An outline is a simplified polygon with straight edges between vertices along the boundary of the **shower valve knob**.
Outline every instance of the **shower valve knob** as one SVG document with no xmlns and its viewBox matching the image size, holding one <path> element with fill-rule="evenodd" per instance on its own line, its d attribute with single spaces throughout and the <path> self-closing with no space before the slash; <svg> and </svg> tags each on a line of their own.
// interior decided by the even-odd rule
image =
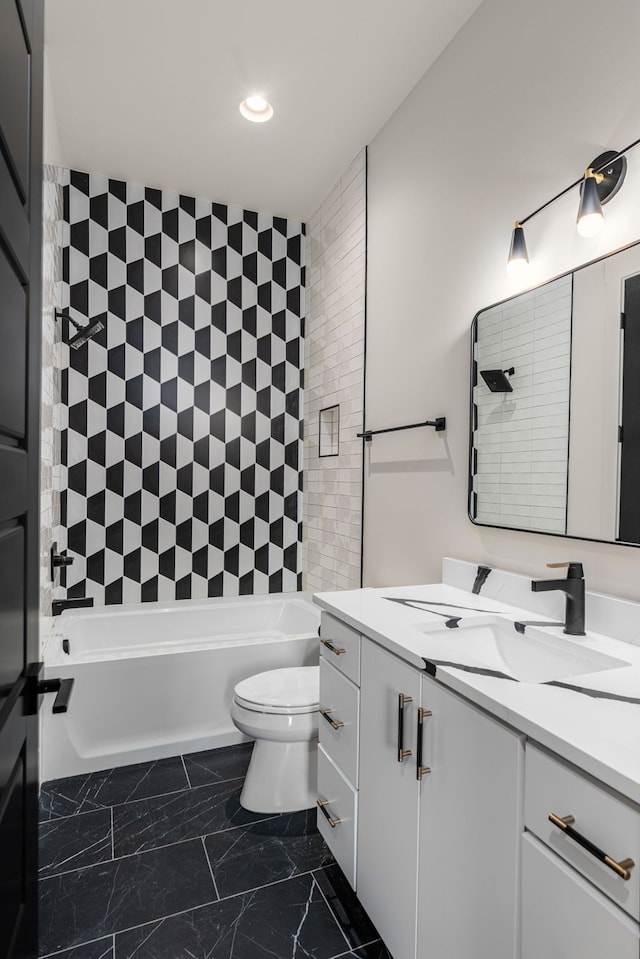
<svg viewBox="0 0 640 959">
<path fill-rule="evenodd" d="M 55 570 L 58 568 L 65 568 L 73 564 L 75 558 L 57 552 L 57 543 L 53 543 L 50 552 L 50 564 L 51 578 L 53 582 L 55 575 Z"/>
</svg>

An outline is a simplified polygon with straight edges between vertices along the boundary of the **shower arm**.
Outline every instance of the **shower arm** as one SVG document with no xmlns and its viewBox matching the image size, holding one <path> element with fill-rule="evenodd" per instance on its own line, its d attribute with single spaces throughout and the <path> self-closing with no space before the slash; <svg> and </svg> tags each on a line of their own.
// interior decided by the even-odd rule
<svg viewBox="0 0 640 959">
<path fill-rule="evenodd" d="M 69 313 L 56 309 L 54 313 L 55 320 L 61 319 L 62 320 L 66 320 L 74 326 L 77 331 L 80 331 L 84 329 L 81 325 L 70 316 Z"/>
</svg>

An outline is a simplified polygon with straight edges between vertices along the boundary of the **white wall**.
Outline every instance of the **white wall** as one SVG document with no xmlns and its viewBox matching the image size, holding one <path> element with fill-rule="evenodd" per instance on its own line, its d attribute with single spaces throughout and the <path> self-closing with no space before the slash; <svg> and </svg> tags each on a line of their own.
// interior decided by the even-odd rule
<svg viewBox="0 0 640 959">
<path fill-rule="evenodd" d="M 305 353 L 305 420 L 303 522 L 303 588 L 312 591 L 358 588 L 360 584 L 361 535 L 362 441 L 355 436 L 362 427 L 364 392 L 364 314 L 366 215 L 366 153 L 363 149 L 350 165 L 307 225 L 307 275 Z M 319 457 L 319 410 L 339 405 L 339 455 Z"/>
<path fill-rule="evenodd" d="M 472 526 L 467 517 L 469 374 L 469 333 L 472 317 L 481 308 L 520 290 L 504 271 L 512 225 L 580 175 L 588 163 L 604 149 L 621 149 L 640 135 L 640 95 L 637 82 L 637 39 L 640 34 L 640 7 L 635 0 L 618 0 L 605 9 L 591 0 L 538 1 L 486 0 L 369 146 L 368 332 L 367 337 L 367 427 L 372 429 L 446 415 L 448 427 L 444 434 L 425 429 L 375 438 L 371 445 L 365 480 L 365 582 L 370 585 L 432 581 L 439 577 L 441 557 L 447 554 L 541 576 L 546 561 L 582 560 L 590 588 L 640 600 L 640 553 L 634 549 Z M 575 232 L 576 190 L 526 226 L 532 264 L 526 285 L 534 285 L 640 237 L 640 152 L 638 148 L 630 156 L 625 187 L 606 209 L 606 227 L 596 239 L 584 240 Z"/>
</svg>

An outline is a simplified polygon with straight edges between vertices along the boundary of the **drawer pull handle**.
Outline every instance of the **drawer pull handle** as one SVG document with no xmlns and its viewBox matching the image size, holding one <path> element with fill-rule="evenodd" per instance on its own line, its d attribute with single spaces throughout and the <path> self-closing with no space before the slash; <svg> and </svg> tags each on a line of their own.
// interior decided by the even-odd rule
<svg viewBox="0 0 640 959">
<path fill-rule="evenodd" d="M 417 722 L 417 746 L 416 769 L 416 777 L 418 781 L 421 781 L 424 775 L 431 773 L 430 767 L 423 765 L 423 727 L 424 719 L 433 715 L 431 710 L 419 708 Z"/>
<path fill-rule="evenodd" d="M 412 755 L 412 749 L 404 749 L 404 709 L 405 705 L 412 702 L 412 697 L 400 693 L 398 696 L 398 734 L 397 757 L 398 763 L 403 763 L 406 758 Z"/>
<path fill-rule="evenodd" d="M 333 818 L 326 807 L 330 804 L 328 800 L 323 800 L 317 799 L 317 806 L 325 817 L 327 821 L 331 828 L 335 828 L 339 824 L 343 822 L 343 820 L 338 818 Z"/>
<path fill-rule="evenodd" d="M 322 639 L 320 641 L 322 645 L 323 645 L 333 653 L 338 656 L 346 652 L 345 648 L 335 646 L 332 640 Z"/>
<path fill-rule="evenodd" d="M 338 730 L 344 727 L 344 722 L 335 720 L 331 718 L 330 714 L 333 710 L 320 707 L 319 711 L 325 720 L 330 724 L 333 729 Z"/>
<path fill-rule="evenodd" d="M 563 831 L 578 844 L 607 866 L 625 881 L 631 878 L 631 870 L 635 865 L 634 860 L 629 858 L 620 861 L 616 861 L 605 853 L 589 840 L 574 829 L 573 825 L 575 818 L 570 815 L 559 817 L 552 813 L 548 817 L 549 821 Z"/>
</svg>

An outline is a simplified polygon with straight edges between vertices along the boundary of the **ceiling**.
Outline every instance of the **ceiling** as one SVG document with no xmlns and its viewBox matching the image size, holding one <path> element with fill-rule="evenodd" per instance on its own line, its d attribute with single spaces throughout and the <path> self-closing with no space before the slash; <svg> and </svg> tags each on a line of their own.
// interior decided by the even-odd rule
<svg viewBox="0 0 640 959">
<path fill-rule="evenodd" d="M 477 7 L 481 0 L 332 0 L 312 4 L 309 0 L 46 0 L 46 49 L 63 165 L 283 216 L 308 219 L 360 149 L 373 137 Z M 248 123 L 237 111 L 240 99 L 261 92 L 274 105 L 274 118 L 266 124 Z"/>
</svg>

